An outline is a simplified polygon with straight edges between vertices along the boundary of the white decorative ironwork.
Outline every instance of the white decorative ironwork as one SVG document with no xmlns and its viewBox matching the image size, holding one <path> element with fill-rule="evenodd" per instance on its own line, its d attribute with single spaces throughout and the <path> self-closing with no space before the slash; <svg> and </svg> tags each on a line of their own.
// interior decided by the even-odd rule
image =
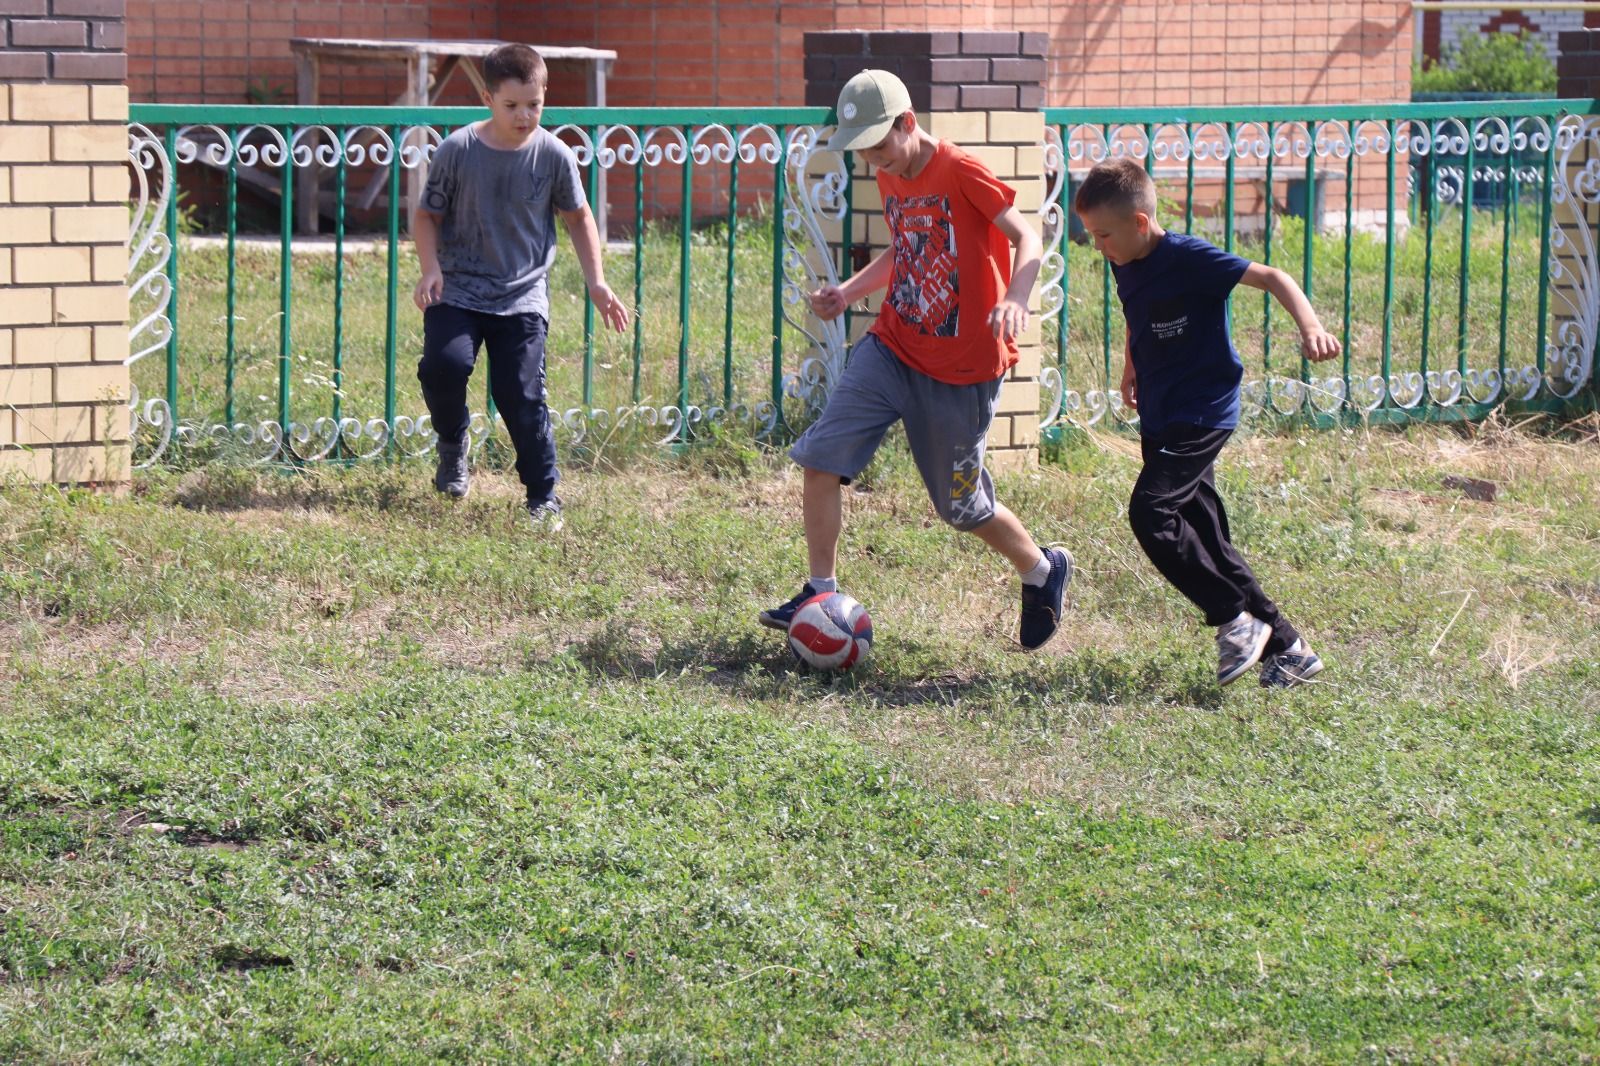
<svg viewBox="0 0 1600 1066">
<path fill-rule="evenodd" d="M 1520 384 L 1530 396 L 1543 384 L 1556 398 L 1570 398 L 1593 379 L 1595 346 L 1600 335 L 1600 257 L 1597 253 L 1594 225 L 1590 221 L 1600 200 L 1600 119 L 1586 116 L 1567 116 L 1556 130 L 1556 164 L 1552 192 L 1552 207 L 1557 223 L 1551 231 L 1550 283 L 1556 326 L 1546 345 L 1544 377 L 1525 372 Z"/>
<path fill-rule="evenodd" d="M 175 176 L 160 139 L 142 124 L 129 126 L 129 154 L 136 194 L 131 208 L 128 244 L 129 354 L 125 361 L 128 366 L 165 347 L 172 335 L 172 324 L 167 314 L 171 288 L 166 270 L 173 244 L 164 229 L 168 205 L 175 194 Z M 141 399 L 136 388 L 130 388 L 130 437 L 136 450 L 135 468 L 146 468 L 160 460 L 173 440 L 172 412 L 164 397 Z"/>
<path fill-rule="evenodd" d="M 618 167 L 762 165 L 783 171 L 788 190 L 781 219 L 781 310 L 784 321 L 803 335 L 809 347 L 797 366 L 783 373 L 783 394 L 811 414 L 819 410 L 844 364 L 846 341 L 841 322 L 821 323 L 810 313 L 806 295 L 820 285 L 839 282 L 828 231 L 844 216 L 847 177 L 841 157 L 821 152 L 813 127 L 791 128 L 786 137 L 766 123 L 737 127 L 711 123 L 695 127 L 561 126 L 552 131 L 571 146 L 579 166 L 596 163 L 604 173 Z M 335 130 L 323 124 L 284 128 L 262 124 L 230 129 L 202 123 L 176 129 L 171 160 L 161 137 L 137 123 L 130 128 L 130 155 L 138 191 L 131 227 L 129 284 L 135 313 L 129 366 L 166 348 L 176 325 L 168 319 L 175 234 L 167 232 L 168 210 L 176 191 L 176 168 L 188 164 L 253 173 L 270 189 L 302 172 L 337 167 L 426 168 L 443 137 L 435 127 L 420 125 L 398 130 L 369 124 Z M 428 415 L 397 414 L 392 426 L 382 417 L 319 417 L 280 424 L 274 417 L 224 422 L 188 417 L 176 423 L 165 395 L 140 398 L 136 390 L 131 407 L 141 469 L 193 445 L 221 449 L 252 463 L 427 454 L 438 443 Z M 575 442 L 631 425 L 647 427 L 663 444 L 683 440 L 697 428 L 736 419 L 766 437 L 785 423 L 775 397 L 729 404 L 626 404 L 614 407 L 572 406 L 551 411 L 555 424 Z M 504 425 L 498 416 L 476 411 L 470 417 L 470 448 L 481 449 Z"/>
<path fill-rule="evenodd" d="M 1042 318 L 1061 321 L 1068 305 L 1066 260 L 1055 251 L 1068 223 L 1068 176 L 1108 159 L 1131 158 L 1180 179 L 1192 165 L 1198 174 L 1216 179 L 1230 162 L 1237 174 L 1273 163 L 1280 181 L 1300 178 L 1309 162 L 1325 160 L 1340 178 L 1351 159 L 1390 157 L 1410 196 L 1429 197 L 1435 206 L 1461 208 L 1469 190 L 1495 187 L 1500 197 L 1536 193 L 1546 179 L 1542 162 L 1554 141 L 1557 159 L 1550 181 L 1553 211 L 1549 269 L 1551 310 L 1543 373 L 1525 357 L 1501 370 L 1500 366 L 1413 370 L 1395 367 L 1387 375 L 1353 370 L 1348 381 L 1317 366 L 1308 381 L 1293 377 L 1248 378 L 1241 388 L 1248 409 L 1283 414 L 1370 411 L 1386 406 L 1404 409 L 1539 399 L 1571 399 L 1593 379 L 1593 354 L 1600 329 L 1600 253 L 1588 215 L 1600 201 L 1600 119 L 1571 115 L 1557 120 L 1537 116 L 1424 119 L 1237 122 L 1231 133 L 1219 122 L 1137 124 L 1121 122 L 1083 122 L 1047 130 L 1042 146 L 1048 185 L 1039 220 L 1048 250 L 1041 273 Z M 1107 418 L 1124 421 L 1114 383 L 1107 381 L 1098 345 L 1088 358 L 1068 349 L 1064 366 L 1049 366 L 1040 374 L 1043 391 L 1042 428 L 1069 421 L 1090 426 Z M 1417 187 L 1413 165 L 1430 176 L 1428 187 Z"/>
<path fill-rule="evenodd" d="M 1310 377 L 1250 374 L 1242 389 L 1249 410 L 1286 415 L 1573 398 L 1592 381 L 1594 348 L 1600 334 L 1600 254 L 1587 216 L 1600 202 L 1600 119 L 1492 116 L 1476 118 L 1175 123 L 1077 122 L 1060 131 L 1048 126 L 1042 154 L 1048 184 L 1039 219 L 1047 251 L 1040 276 L 1042 319 L 1100 313 L 1098 292 L 1068 295 L 1067 259 L 1060 251 L 1070 221 L 1069 176 L 1105 159 L 1126 158 L 1148 164 L 1165 177 L 1183 175 L 1192 167 L 1204 181 L 1232 172 L 1258 182 L 1270 162 L 1277 182 L 1300 179 L 1308 168 L 1340 178 L 1360 160 L 1390 160 L 1399 187 L 1433 210 L 1468 206 L 1470 190 L 1494 189 L 1498 196 L 1540 192 L 1552 155 L 1549 310 L 1543 353 L 1518 350 L 1510 365 L 1435 365 L 1425 372 L 1397 354 L 1388 374 L 1353 369 L 1348 379 L 1321 364 Z M 775 233 L 780 242 L 777 297 L 785 334 L 795 331 L 805 348 L 780 368 L 781 396 L 718 400 L 566 405 L 552 412 L 558 428 L 576 442 L 637 425 L 665 442 L 683 440 L 696 429 L 736 419 L 763 436 L 799 423 L 820 410 L 849 357 L 843 319 L 822 323 L 809 311 L 808 292 L 839 281 L 836 240 L 847 211 L 848 175 L 840 155 L 825 151 L 812 127 L 733 126 L 712 122 L 691 126 L 558 128 L 582 165 L 595 164 L 604 177 L 617 168 L 718 167 L 755 164 L 783 176 L 786 193 Z M 136 191 L 129 232 L 130 368 L 165 350 L 177 324 L 169 320 L 174 235 L 166 229 L 180 166 L 249 169 L 263 188 L 332 166 L 424 169 L 443 138 L 435 127 L 222 126 L 197 123 L 172 131 L 172 160 L 160 135 L 137 123 L 130 127 L 129 151 Z M 291 420 L 286 426 L 259 414 L 227 424 L 195 417 L 187 404 L 179 423 L 146 364 L 130 405 L 137 466 L 145 467 L 192 446 L 223 447 L 253 463 L 424 455 L 437 443 L 428 417 L 398 413 L 392 423 L 369 412 Z M 1041 369 L 1042 425 L 1135 423 L 1106 372 L 1101 339 L 1090 354 L 1068 349 L 1066 363 Z M 471 446 L 479 449 L 501 429 L 499 419 L 479 410 L 471 416 Z M 1319 274 L 1317 301 L 1327 300 L 1331 282 Z M 1404 229 L 1397 212 L 1377 220 Z"/>
<path fill-rule="evenodd" d="M 791 195 L 785 200 L 782 302 L 784 319 L 807 338 L 812 351 L 785 380 L 785 395 L 805 405 L 811 414 L 819 413 L 846 363 L 848 342 L 842 316 L 826 323 L 811 316 L 806 294 L 826 284 L 838 285 L 839 280 L 825 226 L 843 221 L 846 207 L 845 191 L 850 180 L 841 154 L 828 152 L 818 145 L 818 132 L 810 127 L 801 127 L 791 132 L 785 151 Z"/>
</svg>

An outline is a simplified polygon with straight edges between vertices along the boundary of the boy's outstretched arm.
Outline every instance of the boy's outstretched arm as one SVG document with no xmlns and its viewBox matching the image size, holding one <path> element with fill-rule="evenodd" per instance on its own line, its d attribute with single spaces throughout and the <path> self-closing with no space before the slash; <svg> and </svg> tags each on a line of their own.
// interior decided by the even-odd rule
<svg viewBox="0 0 1600 1066">
<path fill-rule="evenodd" d="M 603 321 L 619 332 L 626 328 L 629 320 L 629 310 L 622 301 L 605 283 L 600 240 L 595 222 L 589 207 L 585 204 L 573 211 L 558 211 L 570 237 L 591 298 Z"/>
<path fill-rule="evenodd" d="M 892 273 L 892 250 L 884 250 L 865 267 L 838 285 L 826 285 L 808 296 L 812 310 L 822 321 L 830 321 L 842 314 L 846 307 L 872 293 L 887 287 Z"/>
<path fill-rule="evenodd" d="M 1339 341 L 1323 327 L 1309 300 L 1295 280 L 1283 270 L 1257 263 L 1251 263 L 1240 280 L 1242 284 L 1270 293 L 1289 313 L 1300 329 L 1304 354 L 1312 361 L 1323 361 L 1339 355 L 1342 349 Z"/>
<path fill-rule="evenodd" d="M 1028 303 L 1042 262 L 1043 248 L 1039 234 L 1016 207 L 1008 207 L 991 221 L 1005 235 L 1015 248 L 1010 284 L 1005 294 L 990 315 L 989 322 L 994 335 L 1010 341 L 1027 329 L 1029 316 Z"/>
</svg>

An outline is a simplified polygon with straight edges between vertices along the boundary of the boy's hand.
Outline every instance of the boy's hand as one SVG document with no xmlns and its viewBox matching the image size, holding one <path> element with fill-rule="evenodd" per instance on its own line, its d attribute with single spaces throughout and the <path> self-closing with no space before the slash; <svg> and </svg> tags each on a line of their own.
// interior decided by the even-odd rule
<svg viewBox="0 0 1600 1066">
<path fill-rule="evenodd" d="M 619 297 L 606 285 L 602 283 L 590 289 L 591 298 L 603 321 L 618 333 L 625 330 L 629 321 L 629 312 L 627 307 Z"/>
<path fill-rule="evenodd" d="M 442 298 L 443 279 L 441 270 L 437 268 L 425 270 L 414 291 L 414 302 L 420 309 L 425 310 L 430 306 L 438 302 Z"/>
<path fill-rule="evenodd" d="M 808 296 L 809 303 L 814 314 L 823 321 L 832 321 L 844 312 L 847 303 L 840 287 L 833 285 L 827 285 Z"/>
<path fill-rule="evenodd" d="M 1126 362 L 1120 385 L 1121 397 L 1125 406 L 1132 410 L 1137 411 L 1138 407 L 1138 393 L 1135 371 L 1131 359 Z"/>
<path fill-rule="evenodd" d="M 1011 299 L 1002 299 L 989 315 L 989 325 L 994 336 L 1007 341 L 1011 341 L 1027 329 L 1029 315 L 1027 308 L 1021 304 Z"/>
<path fill-rule="evenodd" d="M 1342 350 L 1341 342 L 1327 331 L 1319 328 L 1303 333 L 1302 337 L 1303 351 L 1308 359 L 1315 362 L 1324 361 L 1338 356 Z"/>
</svg>

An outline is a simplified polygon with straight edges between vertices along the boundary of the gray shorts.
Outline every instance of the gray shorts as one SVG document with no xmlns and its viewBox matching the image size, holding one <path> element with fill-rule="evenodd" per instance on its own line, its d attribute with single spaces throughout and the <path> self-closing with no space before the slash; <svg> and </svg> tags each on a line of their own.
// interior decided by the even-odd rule
<svg viewBox="0 0 1600 1066">
<path fill-rule="evenodd" d="M 996 507 L 992 481 L 984 465 L 986 441 L 1003 380 L 966 385 L 944 384 L 904 364 L 874 334 L 867 334 L 855 345 L 819 419 L 808 428 L 791 449 L 790 456 L 803 467 L 837 475 L 847 484 L 868 465 L 889 428 L 898 420 L 903 421 L 912 455 L 940 518 L 959 530 L 972 530 L 992 519 Z"/>
</svg>

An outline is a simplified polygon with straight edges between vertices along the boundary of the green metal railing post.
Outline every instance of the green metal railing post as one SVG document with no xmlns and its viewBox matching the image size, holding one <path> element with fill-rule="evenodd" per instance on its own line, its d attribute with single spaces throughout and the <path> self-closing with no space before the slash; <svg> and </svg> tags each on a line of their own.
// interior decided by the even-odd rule
<svg viewBox="0 0 1600 1066">
<path fill-rule="evenodd" d="M 1471 274 L 1471 249 L 1476 160 L 1476 139 L 1469 126 L 1461 192 L 1461 208 L 1462 214 L 1459 265 L 1457 352 L 1459 366 L 1465 367 L 1470 340 L 1469 309 Z"/>
<path fill-rule="evenodd" d="M 778 157 L 774 165 L 774 181 L 771 298 L 771 398 L 776 414 L 775 428 L 782 429 L 784 424 L 783 389 L 783 294 L 785 229 L 784 216 L 786 205 L 787 126 L 779 124 L 774 128 L 779 148 Z"/>
<path fill-rule="evenodd" d="M 1194 125 L 1185 123 L 1185 134 L 1189 144 L 1185 169 L 1185 233 L 1193 233 L 1194 213 L 1195 166 L 1195 154 L 1193 144 Z"/>
<path fill-rule="evenodd" d="M 733 407 L 733 378 L 734 374 L 733 335 L 735 291 L 735 266 L 738 217 L 738 196 L 739 156 L 736 150 L 730 163 L 729 202 L 726 224 L 726 238 L 727 244 L 725 278 L 725 304 L 723 368 L 723 406 L 726 411 Z"/>
<path fill-rule="evenodd" d="M 1070 202 L 1065 204 L 1057 240 L 1059 253 L 1062 257 L 1062 301 L 1057 320 L 1057 366 L 1065 390 L 1067 381 L 1070 316 L 1070 261 L 1072 206 Z M 1057 132 L 1062 148 L 1062 198 L 1070 200 L 1071 182 L 1066 169 L 1069 131 L 1066 126 L 1057 126 Z"/>
<path fill-rule="evenodd" d="M 1385 198 L 1385 264 L 1381 372 L 1384 383 L 1384 402 L 1379 406 L 1388 406 L 1388 401 L 1393 399 L 1390 387 L 1394 318 L 1395 242 L 1395 168 L 1397 155 L 1396 136 L 1396 121 L 1391 118 L 1386 121 L 1387 140 Z"/>
<path fill-rule="evenodd" d="M 385 448 L 386 454 L 393 454 L 396 413 L 397 320 L 398 306 L 398 256 L 402 162 L 401 145 L 402 127 L 392 125 L 389 130 L 394 149 L 388 176 L 387 235 L 387 291 L 384 348 L 385 357 L 384 420 L 388 429 Z"/>
<path fill-rule="evenodd" d="M 179 380 L 178 376 L 179 322 L 178 308 L 180 243 L 178 202 L 180 197 L 180 187 L 177 170 L 177 125 L 168 125 L 164 135 L 165 164 L 171 171 L 171 194 L 166 207 L 165 231 L 169 239 L 170 249 L 166 272 L 169 286 L 167 305 L 167 317 L 170 324 L 170 333 L 166 348 L 166 399 L 172 424 L 175 429 L 179 418 Z"/>
<path fill-rule="evenodd" d="M 686 442 L 689 438 L 689 406 L 690 311 L 693 167 L 693 156 L 686 153 L 682 166 L 682 177 L 679 240 L 680 244 L 679 327 L 678 365 L 678 406 L 682 416 L 679 439 Z M 686 128 L 684 133 L 686 140 L 692 131 Z"/>
<path fill-rule="evenodd" d="M 1302 288 L 1309 300 L 1313 294 L 1314 238 L 1318 231 L 1319 215 L 1317 209 L 1316 137 L 1315 127 L 1307 123 L 1307 136 L 1310 142 L 1305 165 L 1304 184 L 1304 238 L 1302 272 Z M 1310 383 L 1310 362 L 1301 345 L 1301 383 Z M 1304 394 L 1309 398 L 1309 390 Z"/>
<path fill-rule="evenodd" d="M 1263 257 L 1264 263 L 1271 267 L 1273 251 L 1273 223 L 1274 207 L 1273 196 L 1274 168 L 1276 153 L 1276 128 L 1274 123 L 1268 122 L 1266 128 L 1268 150 L 1265 167 Z M 1270 383 L 1271 377 L 1272 309 L 1273 305 L 1271 293 L 1262 292 L 1263 320 L 1262 358 L 1263 372 Z"/>
<path fill-rule="evenodd" d="M 1351 340 L 1353 297 L 1353 265 L 1352 261 L 1354 228 L 1355 143 L 1357 136 L 1358 124 L 1352 123 L 1347 126 L 1350 151 L 1346 158 L 1345 185 L 1345 225 L 1343 247 L 1343 309 L 1341 371 L 1344 389 L 1344 403 L 1347 407 L 1354 400 L 1351 388 Z"/>
<path fill-rule="evenodd" d="M 333 380 L 334 386 L 332 416 L 336 428 L 342 417 L 344 383 L 343 360 L 344 281 L 345 276 L 344 247 L 346 216 L 347 179 L 345 140 L 347 131 L 339 131 L 334 134 L 339 155 L 335 173 L 335 280 L 333 334 Z"/>
<path fill-rule="evenodd" d="M 237 158 L 240 142 L 239 131 L 233 131 L 230 135 L 231 147 L 226 188 L 227 265 L 225 299 L 225 422 L 231 429 L 236 419 L 236 335 L 237 265 L 236 247 L 237 241 Z"/>
<path fill-rule="evenodd" d="M 1422 193 L 1425 227 L 1423 313 L 1421 339 L 1421 362 L 1425 388 L 1430 359 L 1434 246 L 1437 215 L 1437 177 L 1433 172 L 1433 156 L 1430 149 L 1426 178 L 1427 187 Z M 1431 127 L 1429 131 L 1431 138 L 1434 131 Z"/>
<path fill-rule="evenodd" d="M 291 422 L 292 367 L 292 291 L 293 271 L 292 248 L 293 224 L 293 152 L 286 151 L 282 168 L 282 186 L 280 220 L 280 298 L 278 418 L 287 446 Z M 286 145 L 291 141 L 294 131 L 293 126 L 285 126 L 282 131 Z"/>
<path fill-rule="evenodd" d="M 1546 347 L 1548 339 L 1549 297 L 1549 268 L 1553 223 L 1553 190 L 1556 148 L 1556 136 L 1553 128 L 1542 165 L 1540 259 L 1538 272 L 1539 284 L 1535 354 L 1536 366 L 1542 380 L 1546 370 Z M 1579 219 L 1585 218 L 1583 207 L 1575 207 Z"/>
<path fill-rule="evenodd" d="M 594 381 L 594 361 L 595 307 L 592 295 L 585 284 L 584 290 L 582 391 L 582 401 L 586 410 L 593 408 Z M 597 149 L 589 162 L 587 180 L 588 204 L 593 205 L 599 202 L 598 197 L 601 168 Z M 599 254 L 603 256 L 608 236 L 604 233 L 599 233 Z M 592 127 L 587 130 L 591 143 L 595 143 L 597 129 Z"/>
<path fill-rule="evenodd" d="M 644 317 L 643 310 L 643 259 L 645 228 L 644 199 L 644 159 L 635 163 L 634 200 L 635 209 L 634 220 L 633 291 L 634 297 L 631 399 L 633 405 L 638 406 L 642 401 L 642 325 Z"/>
<path fill-rule="evenodd" d="M 1506 161 L 1509 185 L 1508 193 L 1502 206 L 1501 275 L 1497 360 L 1503 363 L 1506 353 L 1508 338 L 1508 317 L 1510 297 L 1509 272 L 1513 221 L 1512 214 L 1513 194 L 1509 194 L 1514 188 L 1516 164 L 1514 145 L 1507 145 Z M 1467 372 L 1466 360 L 1461 359 L 1458 364 L 1458 372 L 1464 377 Z"/>
</svg>

